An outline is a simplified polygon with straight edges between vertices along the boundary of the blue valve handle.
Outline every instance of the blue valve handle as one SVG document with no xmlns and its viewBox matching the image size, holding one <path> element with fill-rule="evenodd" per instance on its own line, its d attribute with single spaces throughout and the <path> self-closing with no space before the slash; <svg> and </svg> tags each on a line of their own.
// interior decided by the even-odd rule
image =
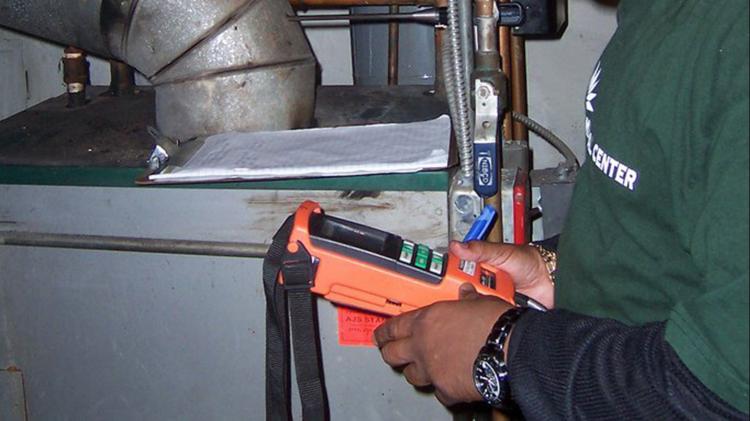
<svg viewBox="0 0 750 421">
<path fill-rule="evenodd" d="M 464 243 L 477 240 L 485 240 L 495 219 L 497 212 L 492 206 L 486 205 L 480 215 L 476 218 L 467 234 L 465 236 L 463 240 Z"/>
<path fill-rule="evenodd" d="M 497 177 L 498 169 L 497 163 L 498 159 L 497 147 L 495 142 L 479 143 L 475 141 L 474 148 L 474 189 L 477 194 L 484 198 L 488 198 L 497 194 L 498 190 L 498 181 Z"/>
</svg>

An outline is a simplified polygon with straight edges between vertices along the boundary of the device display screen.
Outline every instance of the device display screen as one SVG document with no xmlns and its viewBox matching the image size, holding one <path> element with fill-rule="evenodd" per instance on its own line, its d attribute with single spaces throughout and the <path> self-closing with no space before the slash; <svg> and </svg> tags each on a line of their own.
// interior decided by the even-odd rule
<svg viewBox="0 0 750 421">
<path fill-rule="evenodd" d="M 310 218 L 310 235 L 327 239 L 395 259 L 399 256 L 400 248 L 402 239 L 399 236 L 370 227 L 345 220 L 320 214 L 313 214 Z"/>
</svg>

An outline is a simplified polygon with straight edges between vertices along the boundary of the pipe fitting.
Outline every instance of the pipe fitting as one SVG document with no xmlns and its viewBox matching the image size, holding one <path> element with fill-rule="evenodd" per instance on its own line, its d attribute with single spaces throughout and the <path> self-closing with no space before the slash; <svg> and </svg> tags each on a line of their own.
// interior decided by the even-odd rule
<svg viewBox="0 0 750 421">
<path fill-rule="evenodd" d="M 66 47 L 64 51 L 62 59 L 63 69 L 63 80 L 66 85 L 66 90 L 68 98 L 67 107 L 72 108 L 80 107 L 86 104 L 86 87 L 89 82 L 89 64 L 86 58 L 86 54 L 84 51 L 74 47 Z"/>
</svg>

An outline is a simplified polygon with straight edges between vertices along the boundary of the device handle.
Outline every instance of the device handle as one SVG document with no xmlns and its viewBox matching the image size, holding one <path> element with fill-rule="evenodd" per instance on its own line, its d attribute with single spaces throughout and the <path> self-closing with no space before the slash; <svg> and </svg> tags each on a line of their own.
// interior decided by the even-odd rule
<svg viewBox="0 0 750 421">
<path fill-rule="evenodd" d="M 507 289 L 507 286 L 501 284 L 502 280 L 498 280 L 498 284 L 499 288 L 495 289 L 479 284 L 472 284 L 475 288 L 477 292 L 483 295 L 492 296 L 499 298 L 513 305 L 516 305 L 515 298 L 515 294 L 512 287 Z"/>
</svg>

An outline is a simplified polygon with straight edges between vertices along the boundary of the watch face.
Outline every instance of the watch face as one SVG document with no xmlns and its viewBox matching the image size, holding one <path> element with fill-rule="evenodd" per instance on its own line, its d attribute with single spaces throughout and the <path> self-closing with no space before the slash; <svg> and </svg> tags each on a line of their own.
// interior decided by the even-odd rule
<svg viewBox="0 0 750 421">
<path fill-rule="evenodd" d="M 476 386 L 481 395 L 490 403 L 499 399 L 501 394 L 500 377 L 493 365 L 486 359 L 480 357 L 476 362 L 474 369 L 474 378 Z"/>
</svg>

